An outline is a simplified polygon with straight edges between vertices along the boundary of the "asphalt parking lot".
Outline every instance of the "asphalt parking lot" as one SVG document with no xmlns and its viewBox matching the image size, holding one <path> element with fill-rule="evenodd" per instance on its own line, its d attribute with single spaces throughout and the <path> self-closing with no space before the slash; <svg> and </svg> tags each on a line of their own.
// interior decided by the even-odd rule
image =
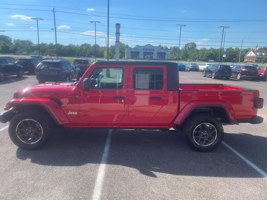
<svg viewBox="0 0 267 200">
<path fill-rule="evenodd" d="M 259 115 L 265 117 L 265 122 L 257 125 L 247 124 L 224 126 L 225 134 L 223 143 L 214 152 L 202 153 L 193 151 L 185 142 L 182 134 L 167 133 L 158 131 L 136 130 L 113 130 L 109 129 L 73 130 L 58 128 L 54 130 L 47 144 L 41 150 L 28 151 L 17 148 L 10 140 L 8 134 L 7 124 L 0 124 L 0 199 L 10 200 L 19 199 L 60 199 L 64 200 L 81 199 L 117 199 L 211 199 L 267 199 L 267 107 L 265 102 L 264 108 L 259 111 Z M 261 97 L 267 99 L 267 83 L 254 81 L 221 80 L 202 77 L 200 72 L 180 72 L 180 82 L 187 83 L 221 83 L 257 89 L 260 91 Z M 38 83 L 35 76 L 26 75 L 22 78 L 12 78 L 0 83 L 1 94 L 0 101 L 1 111 L 6 103 L 12 97 L 14 90 Z"/>
</svg>

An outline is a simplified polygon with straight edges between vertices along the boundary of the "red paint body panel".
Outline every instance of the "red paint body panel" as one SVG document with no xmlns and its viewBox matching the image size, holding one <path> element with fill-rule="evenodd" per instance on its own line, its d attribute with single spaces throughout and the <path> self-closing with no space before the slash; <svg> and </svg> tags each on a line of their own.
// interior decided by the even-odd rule
<svg viewBox="0 0 267 200">
<path fill-rule="evenodd" d="M 179 84 L 179 90 L 168 90 L 167 84 L 168 80 L 167 74 L 167 66 L 163 64 L 151 65 L 153 64 L 145 64 L 137 65 L 130 62 L 127 64 L 92 64 L 83 75 L 77 84 L 68 83 L 48 84 L 35 85 L 16 92 L 16 98 L 12 99 L 8 104 L 10 106 L 16 106 L 16 104 L 38 104 L 47 109 L 54 117 L 58 123 L 68 127 L 114 127 L 123 128 L 127 127 L 132 128 L 169 128 L 181 123 L 185 118 L 189 112 L 197 106 L 220 106 L 224 108 L 229 115 L 231 120 L 244 119 L 248 119 L 256 116 L 257 110 L 254 106 L 254 98 L 259 97 L 259 91 L 220 84 Z M 123 87 L 119 89 L 100 89 L 90 88 L 87 90 L 83 90 L 83 80 L 89 77 L 93 70 L 99 67 L 117 67 L 123 69 Z M 147 89 L 134 89 L 133 81 L 133 72 L 136 67 L 147 68 L 159 68 L 163 70 L 163 84 L 162 89 L 149 90 Z"/>
<path fill-rule="evenodd" d="M 40 106 L 50 112 L 55 119 L 56 119 L 59 124 L 66 124 L 70 123 L 70 122 L 66 114 L 58 104 L 54 101 L 50 99 L 42 98 L 15 98 L 8 102 L 8 104 L 13 105 L 18 105 L 18 104 L 23 106 L 24 105 L 36 105 Z"/>
</svg>

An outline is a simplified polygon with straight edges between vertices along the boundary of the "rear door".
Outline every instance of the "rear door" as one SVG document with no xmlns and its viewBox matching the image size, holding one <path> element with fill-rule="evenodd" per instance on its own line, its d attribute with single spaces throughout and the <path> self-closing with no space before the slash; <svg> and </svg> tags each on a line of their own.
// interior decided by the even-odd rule
<svg viewBox="0 0 267 200">
<path fill-rule="evenodd" d="M 178 99 L 178 95 L 177 91 L 167 91 L 167 70 L 165 65 L 159 65 L 143 66 L 137 65 L 139 66 L 132 66 L 130 67 L 129 100 L 129 122 L 137 126 L 150 127 L 148 126 L 158 127 L 165 126 L 172 121 L 173 117 L 177 114 Z"/>
</svg>

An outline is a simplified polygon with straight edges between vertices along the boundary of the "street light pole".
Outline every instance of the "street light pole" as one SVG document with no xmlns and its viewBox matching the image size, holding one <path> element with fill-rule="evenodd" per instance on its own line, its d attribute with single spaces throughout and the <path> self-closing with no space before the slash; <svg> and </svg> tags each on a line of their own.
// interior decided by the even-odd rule
<svg viewBox="0 0 267 200">
<path fill-rule="evenodd" d="M 55 38 L 55 52 L 57 58 L 57 32 L 56 21 L 55 12 L 55 8 L 53 8 L 53 12 L 54 24 Z"/>
<path fill-rule="evenodd" d="M 186 27 L 186 25 L 182 24 L 184 25 L 178 24 L 175 26 L 180 27 L 179 39 L 179 43 L 178 50 L 177 60 L 179 60 L 180 44 L 181 36 L 182 27 Z"/>
<path fill-rule="evenodd" d="M 239 53 L 239 62 L 240 64 L 241 57 L 241 53 L 243 45 L 243 41 L 242 39 L 241 46 Z"/>
<path fill-rule="evenodd" d="M 219 63 L 221 60 L 221 51 L 223 42 L 224 38 L 223 40 L 224 36 L 224 30 L 231 27 L 227 26 L 220 26 L 217 28 L 222 28 L 222 35 L 221 40 L 221 44 L 219 52 Z"/>
<path fill-rule="evenodd" d="M 38 45 L 38 54 L 40 57 L 40 50 L 39 37 L 39 20 L 44 20 L 41 18 L 31 18 L 32 20 L 36 20 L 37 22 L 37 31 Z"/>
<path fill-rule="evenodd" d="M 109 60 L 109 0 L 108 0 L 107 5 L 108 3 L 107 10 L 107 60 Z"/>
<path fill-rule="evenodd" d="M 89 22 L 94 23 L 95 27 L 95 49 L 94 47 L 95 51 L 94 53 L 95 55 L 95 62 L 96 60 L 96 23 L 100 23 L 100 21 L 91 21 Z"/>
</svg>

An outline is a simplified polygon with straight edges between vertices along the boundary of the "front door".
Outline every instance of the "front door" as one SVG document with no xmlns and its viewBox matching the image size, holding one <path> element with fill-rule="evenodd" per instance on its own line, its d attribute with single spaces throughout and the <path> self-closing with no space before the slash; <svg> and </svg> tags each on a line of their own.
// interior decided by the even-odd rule
<svg viewBox="0 0 267 200">
<path fill-rule="evenodd" d="M 106 67 L 104 66 L 96 66 L 92 71 L 88 78 L 90 79 L 90 89 L 87 91 L 82 91 L 81 98 L 80 108 L 80 112 L 81 120 L 88 123 L 95 123 L 99 125 L 101 124 L 107 126 L 120 122 L 127 119 L 127 86 L 125 78 L 126 71 L 127 69 L 123 67 L 111 66 Z"/>
</svg>

